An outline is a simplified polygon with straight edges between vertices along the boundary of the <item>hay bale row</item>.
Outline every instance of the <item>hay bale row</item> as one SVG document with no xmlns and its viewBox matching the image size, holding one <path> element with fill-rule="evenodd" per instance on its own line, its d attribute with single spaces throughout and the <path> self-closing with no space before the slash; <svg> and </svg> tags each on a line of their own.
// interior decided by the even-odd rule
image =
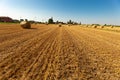
<svg viewBox="0 0 120 80">
<path fill-rule="evenodd" d="M 81 26 L 88 27 L 99 28 L 103 28 L 107 27 L 114 28 L 116 26 L 112 25 L 110 26 L 100 25 L 83 25 Z"/>
</svg>

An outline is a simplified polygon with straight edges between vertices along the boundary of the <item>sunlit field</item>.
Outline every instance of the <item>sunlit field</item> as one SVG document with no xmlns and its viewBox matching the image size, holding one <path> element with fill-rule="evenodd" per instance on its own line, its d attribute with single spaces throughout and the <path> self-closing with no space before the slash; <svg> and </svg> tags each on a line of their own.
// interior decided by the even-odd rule
<svg viewBox="0 0 120 80">
<path fill-rule="evenodd" d="M 87 25 L 63 25 L 59 26 L 58 24 L 32 24 L 31 29 L 25 29 L 21 28 L 19 24 L 0 24 L 0 80 L 119 80 L 120 78 L 120 27 L 113 27 L 113 28 L 105 26 L 102 28 L 99 26 L 96 28 L 90 25 L 86 26 Z"/>
</svg>

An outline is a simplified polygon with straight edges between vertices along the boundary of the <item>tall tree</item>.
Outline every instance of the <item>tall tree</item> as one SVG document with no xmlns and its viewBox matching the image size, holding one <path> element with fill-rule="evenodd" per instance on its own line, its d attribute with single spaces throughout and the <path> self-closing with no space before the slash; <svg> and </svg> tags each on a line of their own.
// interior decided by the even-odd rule
<svg viewBox="0 0 120 80">
<path fill-rule="evenodd" d="M 51 19 L 48 19 L 48 24 L 54 24 L 54 22 L 53 18 L 49 18 Z"/>
<path fill-rule="evenodd" d="M 66 23 L 69 24 L 73 24 L 73 22 L 74 21 L 70 20 Z"/>
</svg>

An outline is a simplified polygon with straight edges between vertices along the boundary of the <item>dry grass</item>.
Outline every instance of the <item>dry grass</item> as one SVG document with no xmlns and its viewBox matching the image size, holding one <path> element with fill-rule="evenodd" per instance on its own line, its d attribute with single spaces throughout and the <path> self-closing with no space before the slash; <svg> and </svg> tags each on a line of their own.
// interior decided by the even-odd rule
<svg viewBox="0 0 120 80">
<path fill-rule="evenodd" d="M 37 24 L 39 25 L 32 24 L 31 26 L 32 28 L 28 30 L 29 29 L 21 29 L 21 27 L 17 24 L 0 24 L 0 80 L 119 80 L 120 78 L 120 47 L 120 33 L 111 31 L 105 31 L 106 27 L 101 30 L 92 28 L 75 26 L 68 27 L 67 25 L 64 25 L 64 27 L 59 28 L 58 25 L 54 25 L 50 24 L 49 25 L 43 24 Z M 116 29 L 119 30 L 119 28 L 107 28 L 112 30 Z"/>
</svg>

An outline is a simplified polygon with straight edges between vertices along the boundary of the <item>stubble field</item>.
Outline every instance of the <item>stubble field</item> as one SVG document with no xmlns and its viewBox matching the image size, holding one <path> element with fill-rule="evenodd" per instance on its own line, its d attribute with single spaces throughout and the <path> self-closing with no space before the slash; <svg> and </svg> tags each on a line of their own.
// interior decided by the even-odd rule
<svg viewBox="0 0 120 80">
<path fill-rule="evenodd" d="M 76 26 L 71 26 L 63 25 L 62 27 L 58 27 L 58 25 L 48 25 L 42 24 L 32 25 L 32 29 L 23 29 L 18 25 L 20 24 L 0 24 L 0 80 L 120 80 L 120 33 L 115 31 L 109 30 L 111 31 L 92 28 L 84 27 L 78 25 Z"/>
</svg>

